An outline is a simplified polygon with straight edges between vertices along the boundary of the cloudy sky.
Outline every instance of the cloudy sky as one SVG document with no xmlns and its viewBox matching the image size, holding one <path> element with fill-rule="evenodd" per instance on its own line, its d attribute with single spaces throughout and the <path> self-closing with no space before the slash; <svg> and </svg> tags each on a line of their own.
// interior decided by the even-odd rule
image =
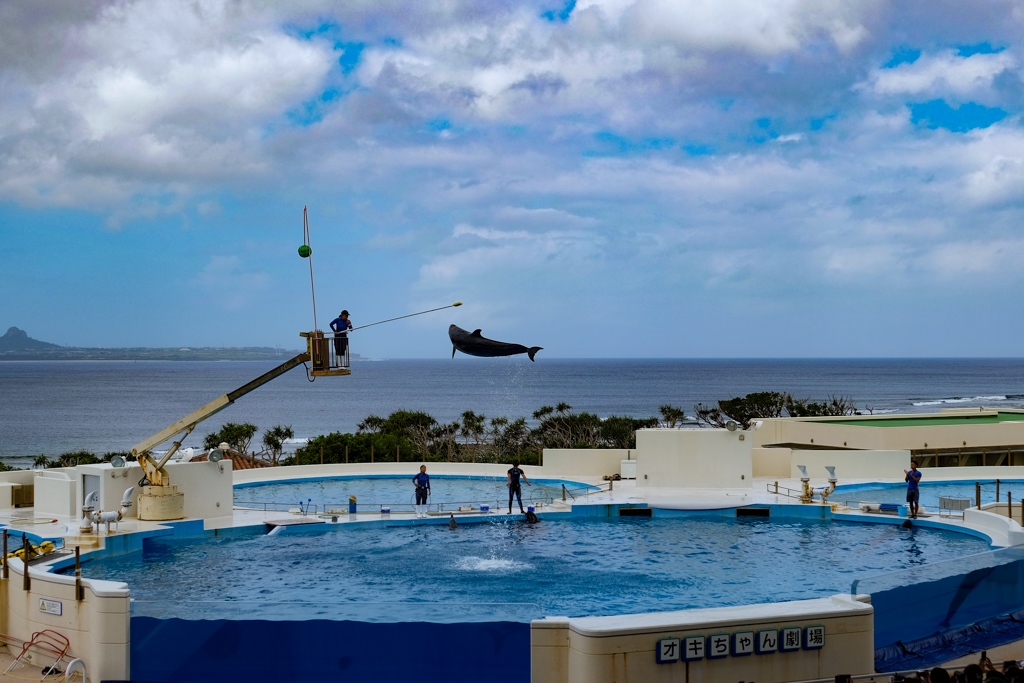
<svg viewBox="0 0 1024 683">
<path fill-rule="evenodd" d="M 1024 7 L 1010 0 L 662 0 L 325 2 L 6 0 L 0 7 L 0 328 L 19 326 L 35 339 L 76 346 L 300 346 L 299 332 L 313 328 L 309 263 L 298 256 L 308 206 L 318 324 L 322 329 L 344 306 L 358 325 L 459 301 L 464 307 L 356 332 L 352 350 L 375 357 L 447 357 L 450 322 L 498 339 L 545 347 L 544 357 L 760 357 L 1021 356 L 1024 326 L 1017 297 L 1024 276 Z"/>
</svg>

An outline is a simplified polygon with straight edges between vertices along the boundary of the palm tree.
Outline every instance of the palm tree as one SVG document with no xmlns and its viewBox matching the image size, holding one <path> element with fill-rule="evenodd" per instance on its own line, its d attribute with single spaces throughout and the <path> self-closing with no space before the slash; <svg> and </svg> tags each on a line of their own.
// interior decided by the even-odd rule
<svg viewBox="0 0 1024 683">
<path fill-rule="evenodd" d="M 684 409 L 668 405 L 663 405 L 658 408 L 664 425 L 669 428 L 675 428 L 683 424 L 685 417 Z"/>
<path fill-rule="evenodd" d="M 41 454 L 33 460 L 33 468 L 46 469 L 50 464 L 50 460 L 43 454 Z"/>
<path fill-rule="evenodd" d="M 460 433 L 465 440 L 467 444 L 472 440 L 473 446 L 473 457 L 474 461 L 481 448 L 486 432 L 486 417 L 482 414 L 478 415 L 472 410 L 461 413 L 462 425 L 460 429 Z"/>
<path fill-rule="evenodd" d="M 386 421 L 384 418 L 371 414 L 362 421 L 357 426 L 358 433 L 369 433 L 376 434 L 380 432 Z"/>
<path fill-rule="evenodd" d="M 284 440 L 295 437 L 291 426 L 284 426 L 278 425 L 265 432 L 262 439 L 264 445 L 271 455 L 271 460 L 273 465 L 278 465 L 280 457 L 283 451 Z"/>
</svg>

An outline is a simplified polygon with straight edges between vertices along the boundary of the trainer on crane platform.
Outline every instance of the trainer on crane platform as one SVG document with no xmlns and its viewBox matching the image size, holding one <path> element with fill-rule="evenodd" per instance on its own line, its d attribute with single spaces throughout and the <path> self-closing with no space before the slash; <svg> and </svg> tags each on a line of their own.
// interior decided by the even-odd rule
<svg viewBox="0 0 1024 683">
<path fill-rule="evenodd" d="M 347 330 L 352 329 L 353 325 L 349 319 L 349 312 L 346 310 L 342 310 L 339 317 L 333 320 L 330 324 L 331 329 L 335 334 L 334 342 L 336 355 L 338 364 L 342 364 L 348 345 Z"/>
</svg>

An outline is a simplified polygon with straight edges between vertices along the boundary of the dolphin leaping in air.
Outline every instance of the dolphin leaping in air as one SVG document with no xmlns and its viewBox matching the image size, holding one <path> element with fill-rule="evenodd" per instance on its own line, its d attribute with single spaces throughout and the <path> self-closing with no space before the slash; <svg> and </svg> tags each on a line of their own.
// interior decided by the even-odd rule
<svg viewBox="0 0 1024 683">
<path fill-rule="evenodd" d="M 508 356 L 527 353 L 531 361 L 534 361 L 534 355 L 543 347 L 526 347 L 520 344 L 507 343 L 489 339 L 482 337 L 480 328 L 471 333 L 453 324 L 449 328 L 449 335 L 453 345 L 453 352 L 452 357 L 454 358 L 456 350 L 460 351 L 468 355 L 480 357 L 495 357 Z"/>
</svg>

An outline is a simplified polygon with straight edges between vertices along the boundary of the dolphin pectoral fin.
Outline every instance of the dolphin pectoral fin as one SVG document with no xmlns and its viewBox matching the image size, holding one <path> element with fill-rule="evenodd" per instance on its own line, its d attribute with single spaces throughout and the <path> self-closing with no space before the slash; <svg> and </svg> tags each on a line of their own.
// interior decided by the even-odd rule
<svg viewBox="0 0 1024 683">
<path fill-rule="evenodd" d="M 471 336 L 477 337 L 481 337 L 482 335 L 482 331 L 481 329 L 477 329 L 471 333 Z"/>
<path fill-rule="evenodd" d="M 531 347 L 527 352 L 529 357 L 531 361 L 535 362 L 534 355 L 539 351 L 543 349 L 543 347 Z"/>
<path fill-rule="evenodd" d="M 457 348 L 453 345 L 452 357 L 454 360 L 454 358 Z"/>
</svg>

